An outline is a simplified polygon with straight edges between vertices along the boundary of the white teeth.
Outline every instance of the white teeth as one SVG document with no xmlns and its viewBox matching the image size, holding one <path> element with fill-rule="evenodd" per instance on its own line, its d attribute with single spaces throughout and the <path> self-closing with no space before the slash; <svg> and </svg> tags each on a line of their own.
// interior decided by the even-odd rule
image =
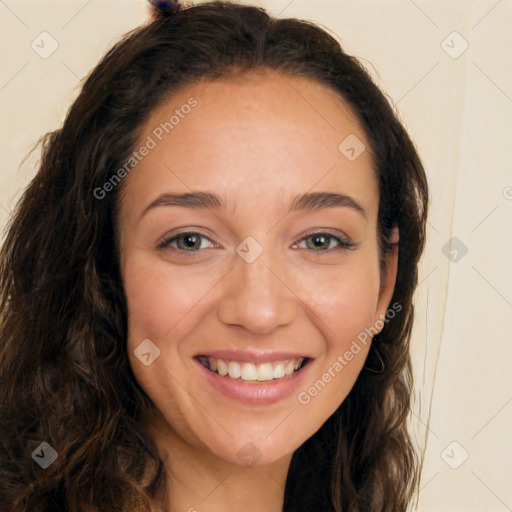
<svg viewBox="0 0 512 512">
<path fill-rule="evenodd" d="M 263 363 L 258 365 L 248 362 L 243 362 L 229 361 L 222 359 L 207 357 L 209 369 L 217 373 L 222 376 L 228 376 L 233 379 L 240 379 L 244 381 L 261 382 L 271 381 L 274 379 L 279 379 L 290 376 L 301 367 L 304 358 L 289 360 Z M 206 358 L 204 362 L 206 365 Z"/>
<path fill-rule="evenodd" d="M 285 367 L 285 375 L 287 375 L 288 376 L 293 374 L 295 368 L 294 367 L 294 363 L 295 362 L 291 361 L 287 363 Z"/>
<path fill-rule="evenodd" d="M 260 381 L 265 381 L 272 380 L 273 378 L 273 371 L 272 364 L 270 363 L 265 363 L 257 366 L 257 380 Z"/>
<path fill-rule="evenodd" d="M 228 364 L 228 368 L 229 376 L 232 378 L 236 379 L 240 377 L 241 373 L 241 368 L 239 364 L 235 362 L 229 362 Z"/>
<path fill-rule="evenodd" d="M 225 361 L 221 359 L 218 359 L 217 362 L 217 373 L 218 371 L 219 375 L 224 376 L 228 374 L 228 369 L 227 365 Z"/>
<path fill-rule="evenodd" d="M 278 364 L 277 364 L 273 371 L 273 377 L 274 379 L 281 378 L 285 376 L 285 372 L 284 363 L 280 363 Z"/>
<path fill-rule="evenodd" d="M 245 363 L 242 365 L 241 374 L 241 379 L 245 381 L 248 381 L 257 380 L 257 373 L 256 366 L 252 363 Z"/>
</svg>

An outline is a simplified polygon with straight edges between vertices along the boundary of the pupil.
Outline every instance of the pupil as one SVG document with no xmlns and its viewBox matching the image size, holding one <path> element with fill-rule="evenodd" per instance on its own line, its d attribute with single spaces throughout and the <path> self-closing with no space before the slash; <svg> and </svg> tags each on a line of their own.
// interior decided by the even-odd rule
<svg viewBox="0 0 512 512">
<path fill-rule="evenodd" d="M 197 243 L 198 236 L 196 235 L 188 235 L 184 236 L 185 245 L 189 247 L 190 248 L 194 248 L 194 247 Z"/>
<path fill-rule="evenodd" d="M 318 248 L 325 245 L 326 243 L 326 237 L 322 236 L 314 236 L 312 239 L 315 247 Z"/>
</svg>

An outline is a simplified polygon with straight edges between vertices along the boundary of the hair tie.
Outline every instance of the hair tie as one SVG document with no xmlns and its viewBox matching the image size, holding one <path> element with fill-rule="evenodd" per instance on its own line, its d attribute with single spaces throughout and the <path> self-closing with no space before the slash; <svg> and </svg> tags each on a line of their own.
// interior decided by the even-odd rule
<svg viewBox="0 0 512 512">
<path fill-rule="evenodd" d="M 179 0 L 148 0 L 148 3 L 153 12 L 156 16 L 169 16 L 174 14 L 178 12 L 180 7 Z"/>
</svg>

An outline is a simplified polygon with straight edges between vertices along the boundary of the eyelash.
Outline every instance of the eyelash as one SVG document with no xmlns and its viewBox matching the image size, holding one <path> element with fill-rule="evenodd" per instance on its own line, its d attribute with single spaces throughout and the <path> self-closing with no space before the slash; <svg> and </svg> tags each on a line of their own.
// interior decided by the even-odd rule
<svg viewBox="0 0 512 512">
<path fill-rule="evenodd" d="M 333 248 L 316 250 L 311 249 L 312 252 L 319 253 L 328 253 L 334 250 L 351 250 L 355 249 L 357 244 L 351 242 L 345 238 L 328 232 L 321 231 L 317 232 L 311 233 L 299 240 L 299 242 L 312 238 L 322 236 L 334 240 L 338 243 L 338 246 Z M 170 248 L 174 251 L 179 251 L 183 253 L 195 253 L 200 252 L 200 249 L 194 250 L 186 250 L 174 247 L 170 245 L 179 238 L 188 235 L 199 235 L 199 237 L 206 239 L 213 243 L 214 243 L 210 238 L 198 232 L 190 231 L 183 231 L 183 232 L 175 234 L 169 237 L 164 238 L 157 246 L 158 251 Z M 293 244 L 296 245 L 297 241 Z"/>
</svg>

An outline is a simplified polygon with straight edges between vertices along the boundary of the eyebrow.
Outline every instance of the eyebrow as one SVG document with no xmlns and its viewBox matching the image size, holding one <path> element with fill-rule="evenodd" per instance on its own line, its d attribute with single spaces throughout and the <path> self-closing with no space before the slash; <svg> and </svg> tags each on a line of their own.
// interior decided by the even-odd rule
<svg viewBox="0 0 512 512">
<path fill-rule="evenodd" d="M 150 210 L 161 206 L 171 207 L 175 206 L 193 209 L 227 209 L 227 204 L 221 197 L 214 193 L 198 191 L 194 192 L 175 194 L 166 193 L 161 195 L 149 204 L 142 213 L 139 220 Z M 361 214 L 367 219 L 366 211 L 354 199 L 347 195 L 328 192 L 311 192 L 293 197 L 290 204 L 289 212 L 309 210 L 312 211 L 321 209 L 342 207 L 349 208 Z"/>
</svg>

